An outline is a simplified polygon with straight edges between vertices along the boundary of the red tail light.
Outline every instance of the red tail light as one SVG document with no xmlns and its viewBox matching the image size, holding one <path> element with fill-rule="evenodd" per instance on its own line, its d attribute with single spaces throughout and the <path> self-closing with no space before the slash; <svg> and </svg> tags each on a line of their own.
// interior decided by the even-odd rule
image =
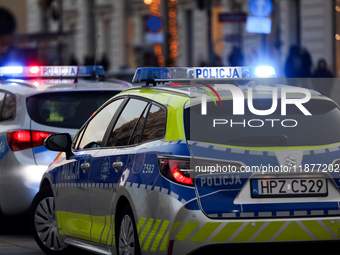
<svg viewBox="0 0 340 255">
<path fill-rule="evenodd" d="M 7 132 L 7 141 L 9 146 L 12 151 L 17 151 L 26 149 L 32 147 L 30 131 L 24 130 L 20 131 L 13 131 Z"/>
<path fill-rule="evenodd" d="M 13 131 L 7 132 L 7 141 L 9 146 L 12 151 L 18 151 L 26 149 L 35 147 L 42 146 L 44 145 L 44 141 L 51 133 L 50 133 L 39 131 L 20 130 L 18 131 Z"/>
<path fill-rule="evenodd" d="M 168 159 L 161 158 L 159 161 L 161 173 L 167 178 L 173 181 L 183 184 L 193 186 L 193 178 L 190 177 L 191 168 L 190 167 L 190 160 L 186 160 Z"/>
</svg>

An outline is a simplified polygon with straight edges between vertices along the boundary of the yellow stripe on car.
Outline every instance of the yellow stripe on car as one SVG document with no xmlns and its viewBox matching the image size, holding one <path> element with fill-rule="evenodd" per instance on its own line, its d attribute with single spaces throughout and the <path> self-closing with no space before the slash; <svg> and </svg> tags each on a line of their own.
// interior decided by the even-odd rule
<svg viewBox="0 0 340 255">
<path fill-rule="evenodd" d="M 63 211 L 59 211 L 60 221 L 64 232 L 66 236 L 67 235 L 86 240 L 91 241 L 91 237 L 90 232 L 92 223 L 91 221 L 91 217 L 90 215 L 75 213 Z"/>
<path fill-rule="evenodd" d="M 257 231 L 263 224 L 265 222 L 258 222 L 254 223 L 251 223 L 246 226 L 237 236 L 237 237 L 233 239 L 233 242 L 245 242 L 249 240 Z"/>
<path fill-rule="evenodd" d="M 143 241 L 150 229 L 154 221 L 154 219 L 150 218 L 147 223 L 143 230 L 142 231 L 139 237 L 140 245 L 141 247 L 142 245 Z"/>
<path fill-rule="evenodd" d="M 215 230 L 221 223 L 219 222 L 210 222 L 208 223 L 207 223 L 195 234 L 191 240 L 191 241 L 196 242 L 202 242 L 206 240 Z"/>
<path fill-rule="evenodd" d="M 276 221 L 274 222 L 270 222 L 266 228 L 254 239 L 255 242 L 260 241 L 269 241 L 272 236 L 281 228 L 284 223 L 283 221 Z"/>
<path fill-rule="evenodd" d="M 177 227 L 177 233 L 175 237 L 175 241 L 220 243 L 229 242 L 255 242 L 278 241 L 287 241 L 318 240 L 332 240 L 340 238 L 337 232 L 340 228 L 340 224 L 336 221 L 302 220 L 304 221 L 278 221 L 236 222 L 231 222 L 227 223 L 217 222 L 209 222 L 200 226 L 200 222 L 186 222 L 181 228 Z M 187 238 L 192 235 L 191 239 Z"/>
<path fill-rule="evenodd" d="M 167 230 L 170 223 L 170 221 L 166 220 L 156 219 L 158 220 L 151 218 L 147 220 L 147 219 L 143 217 L 138 221 L 137 228 L 137 232 L 140 233 L 139 236 L 140 245 L 143 249 L 145 251 L 149 250 L 154 252 L 157 251 L 157 247 L 158 247 L 160 242 L 162 243 L 161 244 L 159 248 L 160 252 L 166 250 L 168 241 L 169 233 Z M 143 241 L 146 239 L 146 240 L 143 246 Z M 143 223 L 148 222 L 145 224 Z"/>
<path fill-rule="evenodd" d="M 102 233 L 105 227 L 105 223 L 106 217 L 104 216 L 91 216 L 92 218 L 91 236 L 92 241 L 99 243 L 101 243 L 101 239 Z M 106 241 L 106 238 L 105 239 Z"/>
<path fill-rule="evenodd" d="M 339 232 L 340 226 L 339 222 L 338 222 L 334 220 L 323 220 L 323 224 L 324 222 L 328 228 L 337 236 L 339 236 Z"/>
<path fill-rule="evenodd" d="M 181 223 L 182 222 L 175 222 L 172 229 L 172 234 L 174 232 Z"/>
<path fill-rule="evenodd" d="M 169 236 L 169 231 L 167 231 L 166 236 L 164 238 L 160 247 L 160 251 L 165 251 L 167 247 L 167 244 Z"/>
<path fill-rule="evenodd" d="M 185 222 L 177 221 L 172 224 L 169 220 L 141 217 L 137 224 L 137 229 L 140 245 L 143 250 L 152 252 L 163 251 L 167 249 L 169 238 L 179 243 L 202 242 L 206 244 L 226 243 L 286 241 L 327 240 L 337 240 L 340 238 L 339 233 L 340 226 L 339 221 L 334 219 L 324 220 L 306 219 L 296 220 L 276 220 L 272 221 L 268 220 L 256 221 L 213 221 L 205 223 L 199 222 Z M 110 245 L 115 245 L 114 238 L 114 215 L 92 217 L 95 222 L 90 229 L 91 222 L 91 216 L 61 211 L 56 211 L 59 229 L 59 233 L 67 235 L 73 235 L 78 234 L 78 236 L 90 240 Z M 86 237 L 86 228 L 91 230 L 91 236 Z M 95 224 L 97 227 L 93 228 Z"/>
<path fill-rule="evenodd" d="M 144 218 L 143 216 L 139 221 L 137 227 L 137 231 L 139 235 L 140 229 L 143 225 L 146 220 L 145 216 Z"/>
<path fill-rule="evenodd" d="M 111 225 L 111 218 L 114 218 L 110 216 L 106 216 L 105 219 L 105 226 L 101 236 L 101 243 L 104 244 L 109 244 L 107 243 L 108 241 L 108 237 L 111 227 L 112 223 Z"/>
<path fill-rule="evenodd" d="M 176 236 L 176 239 L 180 241 L 184 241 L 196 228 L 201 223 L 197 222 L 189 222 L 185 224 L 185 225 L 179 232 Z"/>
<path fill-rule="evenodd" d="M 327 240 L 332 239 L 332 238 L 328 232 L 321 226 L 320 225 L 318 222 L 314 221 L 302 221 L 302 222 L 317 238 L 321 240 Z"/>
<path fill-rule="evenodd" d="M 239 229 L 242 224 L 242 222 L 233 222 L 226 224 L 226 226 L 210 241 L 213 242 L 223 242 L 227 241 L 234 232 L 238 229 Z"/>
<path fill-rule="evenodd" d="M 151 232 L 148 237 L 143 247 L 143 250 L 148 250 L 148 249 L 153 238 L 156 233 L 161 222 L 161 220 L 160 219 L 156 220 L 156 221 Z"/>
<path fill-rule="evenodd" d="M 284 222 L 283 226 L 278 230 L 279 234 L 276 238 L 276 236 L 274 237 L 275 239 L 273 240 L 273 237 L 271 237 L 270 241 L 292 241 L 294 240 L 294 223 L 292 222 Z M 276 233 L 273 235 L 274 236 Z"/>
<path fill-rule="evenodd" d="M 151 250 L 152 251 L 156 251 L 160 241 L 164 234 L 170 222 L 171 221 L 165 220 L 162 225 L 152 245 Z"/>
</svg>

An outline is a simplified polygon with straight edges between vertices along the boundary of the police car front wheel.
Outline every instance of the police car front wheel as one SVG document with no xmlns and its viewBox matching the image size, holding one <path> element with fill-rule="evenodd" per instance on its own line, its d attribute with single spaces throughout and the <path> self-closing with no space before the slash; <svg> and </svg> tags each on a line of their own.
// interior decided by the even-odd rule
<svg viewBox="0 0 340 255">
<path fill-rule="evenodd" d="M 60 236 L 58 230 L 58 226 L 56 218 L 54 199 L 52 191 L 50 188 L 44 188 L 36 195 L 32 203 L 30 211 L 30 223 L 34 238 L 39 246 L 46 254 L 53 255 L 59 255 L 69 254 L 71 247 L 68 247 L 65 243 L 60 240 Z"/>
</svg>

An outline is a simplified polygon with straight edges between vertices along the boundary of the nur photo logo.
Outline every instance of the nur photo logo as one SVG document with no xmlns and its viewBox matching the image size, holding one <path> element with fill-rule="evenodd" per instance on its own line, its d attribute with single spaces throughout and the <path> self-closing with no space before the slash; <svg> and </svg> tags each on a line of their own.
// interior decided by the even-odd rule
<svg viewBox="0 0 340 255">
<path fill-rule="evenodd" d="M 234 85 L 224 85 L 224 84 L 219 87 L 221 91 L 230 91 L 233 103 L 233 116 L 245 116 L 245 105 L 247 105 L 249 112 L 257 116 L 268 116 L 272 114 L 277 110 L 280 102 L 281 116 L 287 116 L 287 105 L 295 105 L 304 115 L 309 116 L 313 115 L 305 108 L 304 104 L 310 101 L 311 97 L 311 92 L 305 88 L 293 87 L 281 87 L 279 92 L 279 87 L 274 87 L 270 88 L 271 92 L 271 97 L 267 97 L 273 101 L 269 109 L 256 109 L 254 105 L 254 95 L 255 93 L 253 87 L 249 86 L 243 89 L 240 88 Z M 270 122 L 272 127 L 275 127 L 274 123 L 280 121 L 283 127 L 296 127 L 299 123 L 293 119 L 286 120 L 274 119 L 250 119 L 250 120 L 234 123 L 237 124 L 241 124 L 245 127 L 247 123 L 249 127 L 260 127 L 264 126 L 265 122 Z M 201 83 L 209 89 L 202 88 L 198 88 L 207 93 L 201 95 L 201 115 L 208 115 L 207 102 L 207 94 L 211 97 L 216 107 L 217 103 L 213 95 L 214 93 L 219 100 L 221 107 L 223 105 L 221 97 L 211 85 Z M 233 120 L 221 119 L 214 119 L 213 123 L 213 127 L 220 125 L 224 125 L 229 123 L 233 126 Z M 294 123 L 288 126 L 287 122 Z M 302 96 L 295 96 L 300 94 Z M 280 91 L 280 97 L 278 96 Z M 294 96 L 288 96 L 293 94 Z"/>
</svg>

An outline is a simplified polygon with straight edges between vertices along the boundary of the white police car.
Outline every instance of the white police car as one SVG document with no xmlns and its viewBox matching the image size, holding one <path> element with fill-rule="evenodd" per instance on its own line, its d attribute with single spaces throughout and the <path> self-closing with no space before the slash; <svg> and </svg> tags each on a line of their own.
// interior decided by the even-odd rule
<svg viewBox="0 0 340 255">
<path fill-rule="evenodd" d="M 87 122 L 72 140 L 68 134 L 55 134 L 46 139 L 45 144 L 50 150 L 62 152 L 43 176 L 40 189 L 32 204 L 30 218 L 35 240 L 47 254 L 62 254 L 72 247 L 79 247 L 101 254 L 191 254 L 201 250 L 209 251 L 211 247 L 235 243 L 243 243 L 339 240 L 340 218 L 340 205 L 339 179 L 340 165 L 340 109 L 333 101 L 311 90 L 281 85 L 278 80 L 252 78 L 274 76 L 273 68 L 215 68 L 141 68 L 136 71 L 134 81 L 156 85 L 163 82 L 169 82 L 168 86 L 148 86 L 131 88 L 110 99 Z"/>
<path fill-rule="evenodd" d="M 129 83 L 118 80 L 108 81 L 85 79 L 90 77 L 95 69 L 98 76 L 102 78 L 104 74 L 102 67 L 84 67 L 70 66 L 32 66 L 28 67 L 14 66 L 0 67 L 0 207 L 3 214 L 13 216 L 27 212 L 35 195 L 38 191 L 41 178 L 47 167 L 53 161 L 57 154 L 46 149 L 43 144 L 45 138 L 54 133 L 67 132 L 74 136 L 77 131 L 98 107 L 108 99 L 125 89 L 132 87 Z M 77 72 L 78 81 L 74 82 Z"/>
</svg>

